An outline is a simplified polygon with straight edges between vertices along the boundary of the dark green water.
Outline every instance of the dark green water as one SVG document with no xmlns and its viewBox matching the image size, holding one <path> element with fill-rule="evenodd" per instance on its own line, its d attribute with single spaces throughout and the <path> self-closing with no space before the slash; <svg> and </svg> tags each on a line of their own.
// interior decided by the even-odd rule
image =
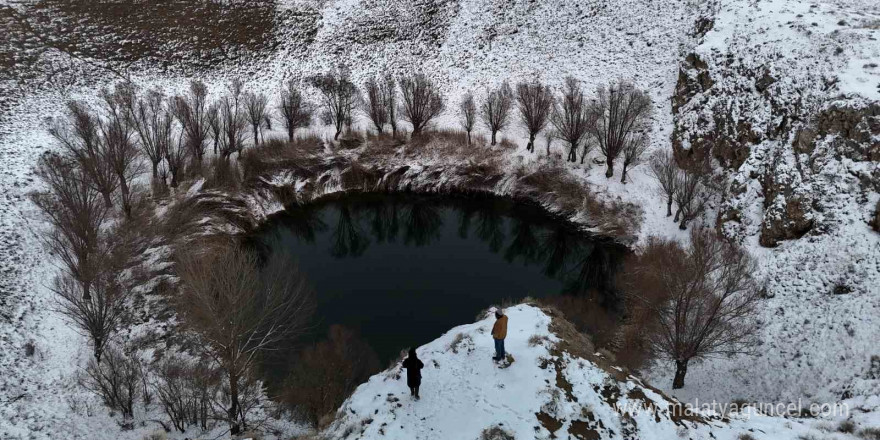
<svg viewBox="0 0 880 440">
<path fill-rule="evenodd" d="M 625 249 L 621 246 L 590 237 L 569 223 L 552 217 L 536 206 L 497 198 L 400 195 L 361 194 L 301 207 L 295 207 L 272 219 L 251 240 L 265 254 L 282 251 L 292 255 L 316 292 L 317 308 L 311 332 L 304 342 L 319 340 L 325 336 L 330 325 L 339 324 L 354 330 L 376 351 L 383 365 L 404 349 L 431 341 L 456 325 L 473 322 L 477 313 L 506 299 L 537 298 L 565 293 L 579 295 L 593 288 L 608 295 L 610 277 Z"/>
</svg>

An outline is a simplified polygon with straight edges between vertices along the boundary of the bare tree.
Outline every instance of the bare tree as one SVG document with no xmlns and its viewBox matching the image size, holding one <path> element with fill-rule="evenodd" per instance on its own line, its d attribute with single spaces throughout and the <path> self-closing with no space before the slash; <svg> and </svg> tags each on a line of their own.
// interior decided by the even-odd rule
<svg viewBox="0 0 880 440">
<path fill-rule="evenodd" d="M 388 122 L 389 114 L 388 116 L 387 98 L 383 95 L 384 90 L 380 83 L 373 79 L 369 79 L 365 84 L 364 88 L 365 92 L 365 99 L 363 102 L 363 110 L 374 125 L 378 133 L 383 133 L 384 125 Z"/>
<path fill-rule="evenodd" d="M 509 120 L 510 113 L 513 103 L 513 93 L 508 83 L 504 82 L 497 89 L 489 91 L 486 99 L 481 107 L 480 115 L 483 122 L 491 133 L 491 146 L 496 145 L 496 139 L 497 133 L 505 128 Z"/>
<path fill-rule="evenodd" d="M 100 118 L 84 105 L 80 103 L 71 101 L 67 105 L 67 116 L 63 119 L 52 119 L 50 123 L 49 132 L 77 162 L 87 177 L 86 181 L 97 191 L 102 195 L 106 206 L 112 208 L 112 194 L 118 187 L 119 183 L 116 174 L 106 159 L 106 154 L 104 150 L 106 146 L 101 137 L 100 124 Z"/>
<path fill-rule="evenodd" d="M 345 126 L 350 126 L 352 119 L 351 111 L 358 99 L 357 87 L 351 81 L 346 71 L 313 76 L 308 79 L 309 84 L 318 90 L 321 96 L 324 111 L 323 118 L 331 125 L 335 126 L 334 140 L 338 139 Z"/>
<path fill-rule="evenodd" d="M 471 134 L 475 125 L 477 113 L 474 97 L 469 91 L 463 98 L 460 104 L 459 113 L 459 121 L 461 126 L 466 132 L 468 145 L 471 145 Z"/>
<path fill-rule="evenodd" d="M 380 370 L 378 357 L 369 345 L 352 331 L 334 324 L 329 330 L 328 339 L 303 350 L 285 383 L 283 400 L 313 425 L 317 425 L 322 418 L 336 411 L 339 407 L 361 383 Z"/>
<path fill-rule="evenodd" d="M 99 128 L 103 144 L 104 158 L 116 176 L 119 186 L 123 210 L 127 218 L 132 218 L 132 196 L 131 187 L 133 179 L 142 172 L 139 150 L 136 144 L 134 131 L 127 121 L 124 108 L 121 104 L 125 98 L 117 92 L 112 93 L 103 89 L 102 94 L 107 112 L 107 119 L 99 121 Z"/>
<path fill-rule="evenodd" d="M 223 134 L 222 130 L 222 126 L 220 118 L 220 106 L 219 102 L 214 102 L 209 106 L 207 116 L 213 143 L 213 154 L 217 156 L 218 150 L 219 142 Z"/>
<path fill-rule="evenodd" d="M 247 378 L 259 356 L 269 350 L 275 349 L 281 341 L 287 340 L 303 331 L 314 307 L 311 293 L 299 273 L 289 266 L 290 259 L 283 255 L 273 255 L 262 267 L 255 256 L 242 249 L 236 242 L 207 247 L 182 257 L 179 272 L 183 286 L 179 302 L 186 324 L 198 332 L 205 343 L 202 347 L 209 358 L 224 371 L 229 387 L 229 398 L 226 409 L 231 432 L 236 435 L 248 423 L 240 406 L 240 387 Z"/>
<path fill-rule="evenodd" d="M 650 172 L 656 181 L 659 188 L 666 197 L 667 203 L 667 217 L 672 216 L 672 206 L 677 190 L 678 178 L 677 180 L 678 168 L 671 154 L 667 149 L 656 153 L 650 160 Z"/>
<path fill-rule="evenodd" d="M 84 388 L 101 397 L 106 406 L 114 410 L 119 411 L 125 420 L 132 419 L 136 400 L 143 396 L 144 366 L 135 354 L 126 354 L 116 348 L 109 348 L 104 358 L 104 363 L 91 359 L 78 381 Z"/>
<path fill-rule="evenodd" d="M 552 142 L 554 138 L 559 137 L 555 132 L 554 130 L 547 130 L 545 133 L 545 138 L 546 154 L 549 158 L 550 155 L 551 147 Z M 552 115 L 552 111 L 554 110 L 551 110 L 551 117 Z"/>
<path fill-rule="evenodd" d="M 400 111 L 402 118 L 413 126 L 412 136 L 416 136 L 422 133 L 429 123 L 443 112 L 445 108 L 444 99 L 436 85 L 423 74 L 416 74 L 408 77 L 402 77 L 399 81 L 403 99 L 401 105 Z"/>
<path fill-rule="evenodd" d="M 172 137 L 172 141 L 169 145 L 169 147 L 165 152 L 165 156 L 168 172 L 171 176 L 171 181 L 170 186 L 176 189 L 183 177 L 184 167 L 188 158 L 190 151 L 188 147 L 185 131 L 181 131 Z"/>
<path fill-rule="evenodd" d="M 180 123 L 186 136 L 186 143 L 190 156 L 197 164 L 201 164 L 206 148 L 205 143 L 208 137 L 210 129 L 210 116 L 208 111 L 207 88 L 201 81 L 193 80 L 190 84 L 190 89 L 187 94 L 174 98 L 173 112 Z"/>
<path fill-rule="evenodd" d="M 520 116 L 520 122 L 522 126 L 529 134 L 529 140 L 527 146 L 528 151 L 534 152 L 535 137 L 547 126 L 552 109 L 554 100 L 552 92 L 548 86 L 543 85 L 538 82 L 531 83 L 519 83 L 516 88 L 516 98 L 518 105 Z"/>
<path fill-rule="evenodd" d="M 219 119 L 221 130 L 221 135 L 219 144 L 221 156 L 226 160 L 233 154 L 243 150 L 248 122 L 248 118 L 243 103 L 241 85 L 237 82 L 232 82 L 229 87 L 229 93 L 220 99 L 219 104 Z"/>
<path fill-rule="evenodd" d="M 220 372 L 212 366 L 198 361 L 192 361 L 171 355 L 158 365 L 154 372 L 157 379 L 155 387 L 156 394 L 160 405 L 170 420 L 173 427 L 183 434 L 189 426 L 197 426 L 203 430 L 208 430 L 208 423 L 213 417 L 213 403 L 220 389 Z"/>
<path fill-rule="evenodd" d="M 686 248 L 676 241 L 665 241 L 654 237 L 650 238 L 644 252 L 627 265 L 620 283 L 636 315 L 643 316 L 647 321 L 640 324 L 651 349 L 657 354 L 675 360 L 676 366 L 673 389 L 683 388 L 689 361 L 717 355 L 726 355 L 752 352 L 756 340 L 754 315 L 760 296 L 754 280 L 750 276 L 755 270 L 755 264 L 745 251 L 718 238 L 711 230 L 696 228 L 691 231 L 691 244 Z"/>
<path fill-rule="evenodd" d="M 392 130 L 392 136 L 396 138 L 397 136 L 397 108 L 398 104 L 397 93 L 397 86 L 395 78 L 390 74 L 386 74 L 381 83 L 380 82 L 381 93 L 385 100 L 386 112 L 388 116 L 388 122 L 391 126 Z"/>
<path fill-rule="evenodd" d="M 281 114 L 283 123 L 287 131 L 289 141 L 293 141 L 296 129 L 306 127 L 310 124 L 312 116 L 313 110 L 311 106 L 303 97 L 294 80 L 290 79 L 287 84 L 286 87 L 282 89 L 280 101 L 278 108 Z"/>
<path fill-rule="evenodd" d="M 84 300 L 90 300 L 91 287 L 101 270 L 101 228 L 108 214 L 109 208 L 101 201 L 101 196 L 87 181 L 87 177 L 74 160 L 54 153 L 45 153 L 39 160 L 36 173 L 49 189 L 44 192 L 32 193 L 31 198 L 53 226 L 51 233 L 45 235 L 45 243 L 50 252 L 60 260 L 69 274 L 81 284 Z"/>
<path fill-rule="evenodd" d="M 638 165 L 640 163 L 645 152 L 649 146 L 648 136 L 644 133 L 637 133 L 625 143 L 622 153 L 623 155 L 623 163 L 621 177 L 621 183 L 626 184 L 626 180 L 627 172 L 630 167 Z"/>
<path fill-rule="evenodd" d="M 595 123 L 590 125 L 590 135 L 598 145 L 600 150 L 605 157 L 607 166 L 606 177 L 612 177 L 614 162 L 623 151 L 629 148 L 631 153 L 638 149 L 630 146 L 630 143 L 644 141 L 642 133 L 647 132 L 650 126 L 651 100 L 648 95 L 630 83 L 621 81 L 616 83 L 611 83 L 608 87 L 600 86 L 597 90 L 597 99 L 590 104 L 590 112 L 595 116 Z"/>
<path fill-rule="evenodd" d="M 674 221 L 680 221 L 679 229 L 684 230 L 686 229 L 687 222 L 694 219 L 703 212 L 708 202 L 709 196 L 708 188 L 703 184 L 704 174 L 698 170 L 681 170 L 677 172 L 675 187 L 676 185 L 676 192 L 674 197 L 678 206 Z"/>
<path fill-rule="evenodd" d="M 261 135 L 261 127 L 265 125 L 268 114 L 268 99 L 265 94 L 259 93 L 246 93 L 244 99 L 245 112 L 252 129 L 254 140 L 254 146 L 260 145 L 258 135 Z"/>
<path fill-rule="evenodd" d="M 570 145 L 567 160 L 573 162 L 577 162 L 577 149 L 587 133 L 592 122 L 591 117 L 587 108 L 584 94 L 578 80 L 569 76 L 566 80 L 561 99 L 551 115 L 551 122 L 558 137 Z"/>
<path fill-rule="evenodd" d="M 74 325 L 76 329 L 88 337 L 92 341 L 94 358 L 100 363 L 106 342 L 117 329 L 126 313 L 125 302 L 128 291 L 117 283 L 106 273 L 101 273 L 91 284 L 91 294 L 86 296 L 81 283 L 70 276 L 64 275 L 57 278 L 53 289 L 58 307 L 58 311 Z"/>
<path fill-rule="evenodd" d="M 158 90 L 149 90 L 145 96 L 134 99 L 123 99 L 127 122 L 137 133 L 141 150 L 151 163 L 152 167 L 152 179 L 158 179 L 158 166 L 164 157 L 165 151 L 171 142 L 174 118 L 170 110 L 166 107 L 164 95 Z"/>
</svg>

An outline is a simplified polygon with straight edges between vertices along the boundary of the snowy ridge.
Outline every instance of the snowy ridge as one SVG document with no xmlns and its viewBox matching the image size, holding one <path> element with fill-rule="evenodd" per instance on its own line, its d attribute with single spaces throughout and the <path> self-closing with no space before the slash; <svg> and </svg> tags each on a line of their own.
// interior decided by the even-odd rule
<svg viewBox="0 0 880 440">
<path fill-rule="evenodd" d="M 462 439 L 479 439 L 482 431 L 496 426 L 516 439 L 570 438 L 575 439 L 628 439 L 635 438 L 657 440 L 691 438 L 735 439 L 739 434 L 751 432 L 757 439 L 795 439 L 811 430 L 807 424 L 787 421 L 752 413 L 730 414 L 726 422 L 713 415 L 678 417 L 671 410 L 677 403 L 591 352 L 591 361 L 566 350 L 565 338 L 557 334 L 564 326 L 561 319 L 533 306 L 520 305 L 506 309 L 510 324 L 504 348 L 516 359 L 508 368 L 492 363 L 493 349 L 491 333 L 494 317 L 489 315 L 477 322 L 456 327 L 437 339 L 417 349 L 418 356 L 425 363 L 419 401 L 410 397 L 405 375 L 399 364 L 375 376 L 358 388 L 339 410 L 337 420 L 321 434 L 327 439 Z"/>
</svg>

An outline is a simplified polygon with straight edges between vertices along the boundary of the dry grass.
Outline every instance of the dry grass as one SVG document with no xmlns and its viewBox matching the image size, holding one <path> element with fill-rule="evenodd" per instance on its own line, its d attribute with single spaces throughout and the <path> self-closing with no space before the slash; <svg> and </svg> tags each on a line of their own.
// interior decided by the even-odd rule
<svg viewBox="0 0 880 440">
<path fill-rule="evenodd" d="M 406 144 L 406 138 L 399 134 L 396 138 L 389 133 L 384 133 L 380 134 L 367 134 L 366 141 L 362 154 L 366 158 L 385 158 L 393 156 L 399 151 L 400 147 Z"/>
<path fill-rule="evenodd" d="M 483 430 L 480 436 L 480 440 L 515 440 L 514 436 L 499 426 L 495 425 L 497 426 L 492 426 Z"/>
<path fill-rule="evenodd" d="M 880 428 L 874 427 L 868 427 L 870 428 L 865 428 L 859 431 L 858 436 L 865 440 L 880 440 Z"/>
<path fill-rule="evenodd" d="M 469 353 L 472 349 L 469 347 L 463 347 L 463 345 L 472 345 L 473 341 L 471 337 L 462 333 L 458 333 L 448 347 L 453 353 L 458 354 L 462 348 L 466 348 Z"/>
<path fill-rule="evenodd" d="M 851 420 L 843 420 L 838 424 L 837 431 L 839 432 L 853 434 L 856 430 L 856 423 Z"/>
<path fill-rule="evenodd" d="M 543 345 L 545 342 L 550 341 L 548 337 L 544 335 L 538 335 L 536 334 L 531 336 L 528 340 L 528 344 L 530 347 L 534 347 L 539 345 Z"/>
<path fill-rule="evenodd" d="M 602 307 L 595 299 L 598 295 L 585 294 L 587 295 L 561 295 L 542 298 L 539 302 L 543 305 L 549 305 L 560 311 L 568 321 L 575 325 L 578 331 L 589 335 L 597 348 L 615 349 L 617 344 L 621 321 L 619 316 Z"/>
<path fill-rule="evenodd" d="M 292 142 L 277 138 L 271 138 L 259 146 L 246 149 L 242 154 L 239 161 L 242 171 L 243 180 L 246 182 L 252 179 L 280 170 L 292 170 L 305 175 L 310 175 L 309 168 L 316 163 L 316 155 L 324 150 L 323 140 L 316 135 L 309 135 L 296 138 Z"/>
<path fill-rule="evenodd" d="M 236 191 L 240 189 L 242 181 L 240 171 L 238 166 L 231 158 L 227 159 L 220 157 L 213 157 L 202 168 L 202 173 L 205 180 L 204 189 L 220 189 L 230 191 Z"/>
</svg>

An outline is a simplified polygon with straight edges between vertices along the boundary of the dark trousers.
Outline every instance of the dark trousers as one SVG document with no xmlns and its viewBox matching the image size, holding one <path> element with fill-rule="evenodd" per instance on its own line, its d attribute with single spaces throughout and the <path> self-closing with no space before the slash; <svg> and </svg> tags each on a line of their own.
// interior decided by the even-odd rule
<svg viewBox="0 0 880 440">
<path fill-rule="evenodd" d="M 410 386 L 411 394 L 411 395 L 415 397 L 419 397 L 418 392 L 419 394 L 419 385 L 415 385 L 417 386 Z"/>
<path fill-rule="evenodd" d="M 505 358 L 505 356 L 504 339 L 494 339 L 496 355 L 496 359 L 501 360 Z"/>
</svg>

